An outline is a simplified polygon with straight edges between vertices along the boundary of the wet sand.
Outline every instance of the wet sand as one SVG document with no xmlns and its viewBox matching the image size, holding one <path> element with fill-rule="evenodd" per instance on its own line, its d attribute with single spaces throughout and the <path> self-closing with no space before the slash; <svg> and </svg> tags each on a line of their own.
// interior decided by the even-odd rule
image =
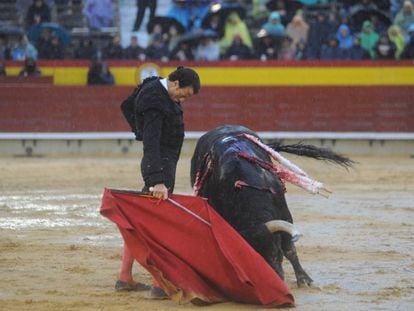
<svg viewBox="0 0 414 311">
<path fill-rule="evenodd" d="M 116 293 L 113 288 L 120 266 L 122 241 L 115 225 L 99 215 L 100 200 L 104 187 L 139 190 L 142 184 L 138 168 L 138 159 L 131 156 L 108 157 L 88 157 L 0 158 L 0 310 L 167 310 L 262 310 L 262 307 L 229 302 L 206 307 L 180 306 L 171 301 L 147 300 L 144 293 Z M 318 161 L 289 156 L 289 158 L 317 179 L 325 183 L 333 192 L 329 199 L 311 195 L 288 184 L 287 200 L 297 226 L 304 235 L 296 244 L 302 264 L 315 282 L 312 288 L 297 288 L 291 266 L 285 262 L 286 281 L 292 290 L 297 302 L 296 310 L 414 310 L 414 158 L 407 157 L 354 157 L 359 163 L 350 171 Z M 179 164 L 176 193 L 192 193 L 189 181 L 190 157 L 184 157 Z M 150 276 L 143 268 L 136 267 L 134 272 L 137 280 L 150 283 Z"/>
</svg>

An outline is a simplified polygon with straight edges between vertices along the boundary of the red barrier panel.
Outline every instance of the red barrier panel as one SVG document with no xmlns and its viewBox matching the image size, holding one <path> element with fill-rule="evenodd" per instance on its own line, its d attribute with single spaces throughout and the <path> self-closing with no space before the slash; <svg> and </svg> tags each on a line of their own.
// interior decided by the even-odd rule
<svg viewBox="0 0 414 311">
<path fill-rule="evenodd" d="M 183 103 L 187 131 L 205 131 L 222 124 L 241 124 L 249 127 L 256 131 L 358 131 L 381 132 L 414 132 L 414 87 L 407 86 L 345 87 L 305 87 L 203 87 L 200 94 Z M 44 84 L 7 84 L 0 84 L 0 132 L 107 132 L 129 131 L 128 127 L 121 114 L 119 106 L 122 100 L 132 91 L 132 87 L 108 87 L 104 86 L 86 87 L 60 87 Z"/>
<path fill-rule="evenodd" d="M 14 76 L 0 76 L 0 84 L 5 84 L 3 83 L 11 84 L 15 83 L 16 84 L 23 84 L 21 83 L 28 84 L 46 84 L 53 85 L 53 77 L 51 76 L 40 76 L 34 77 Z"/>
</svg>

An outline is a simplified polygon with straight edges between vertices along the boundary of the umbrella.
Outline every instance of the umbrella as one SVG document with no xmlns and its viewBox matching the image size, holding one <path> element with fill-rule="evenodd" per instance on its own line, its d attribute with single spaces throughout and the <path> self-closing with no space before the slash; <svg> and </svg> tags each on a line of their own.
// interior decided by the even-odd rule
<svg viewBox="0 0 414 311">
<path fill-rule="evenodd" d="M 304 6 L 302 2 L 301 1 L 293 0 L 286 0 L 282 1 L 284 4 L 286 11 L 291 12 L 293 16 L 297 10 L 302 8 Z M 266 3 L 266 6 L 269 11 L 275 11 L 279 9 L 278 4 L 279 1 L 277 0 L 271 0 Z"/>
<path fill-rule="evenodd" d="M 218 38 L 219 36 L 217 32 L 210 29 L 196 29 L 187 33 L 180 37 L 178 44 L 185 43 L 193 44 L 197 44 L 200 40 L 207 38 Z"/>
<path fill-rule="evenodd" d="M 175 26 L 178 32 L 178 33 L 182 33 L 186 32 L 184 27 L 178 20 L 173 17 L 161 16 L 155 16 L 148 22 L 147 27 L 147 31 L 148 33 L 152 33 L 155 26 L 155 25 L 160 24 L 162 28 L 162 33 L 168 33 L 169 30 L 171 26 Z"/>
<path fill-rule="evenodd" d="M 391 23 L 391 19 L 387 16 L 387 14 L 380 10 L 374 9 L 360 9 L 350 15 L 350 23 L 353 29 L 357 31 L 361 29 L 362 25 L 365 20 L 371 20 L 372 17 L 377 18 L 380 24 L 386 27 L 390 26 L 392 22 Z"/>
<path fill-rule="evenodd" d="M 256 35 L 254 42 L 256 46 L 260 45 L 260 41 L 265 38 L 271 38 L 274 45 L 278 48 L 282 45 L 282 42 L 286 39 L 290 39 L 289 35 L 283 34 L 278 35 L 270 34 L 266 31 L 267 30 L 261 29 Z"/>
<path fill-rule="evenodd" d="M 389 10 L 390 6 L 390 1 L 378 0 L 373 0 L 373 4 L 375 4 L 379 9 L 384 10 Z M 338 2 L 343 4 L 349 7 L 349 6 L 352 7 L 352 6 L 361 4 L 361 1 L 359 0 L 339 0 Z"/>
<path fill-rule="evenodd" d="M 171 195 L 168 200 L 161 201 L 139 192 L 105 189 L 101 207 L 101 214 L 117 224 L 125 242 L 136 260 L 149 271 L 171 299 L 179 303 L 196 302 L 212 303 L 230 301 L 263 305 L 268 307 L 283 306 L 294 306 L 294 299 L 288 287 L 273 269 L 267 263 L 242 237 L 209 206 L 206 200 L 200 197 L 180 195 Z"/>
<path fill-rule="evenodd" d="M 60 25 L 56 23 L 48 22 L 47 23 L 43 23 L 39 25 L 35 25 L 30 28 L 28 32 L 28 37 L 31 42 L 37 42 L 38 38 L 39 38 L 41 33 L 46 29 L 50 31 L 52 35 L 54 35 L 58 37 L 63 45 L 66 45 L 70 43 L 71 39 L 71 37 L 68 31 Z"/>
<path fill-rule="evenodd" d="M 210 9 L 206 16 L 204 18 L 202 22 L 202 28 L 210 28 L 210 24 L 211 20 L 214 16 L 218 16 L 219 18 L 219 31 L 220 29 L 220 32 L 224 25 L 226 19 L 228 15 L 232 12 L 236 12 L 242 20 L 246 17 L 246 9 L 238 3 L 233 3 L 229 2 L 231 3 L 218 3 L 211 5 Z"/>
</svg>

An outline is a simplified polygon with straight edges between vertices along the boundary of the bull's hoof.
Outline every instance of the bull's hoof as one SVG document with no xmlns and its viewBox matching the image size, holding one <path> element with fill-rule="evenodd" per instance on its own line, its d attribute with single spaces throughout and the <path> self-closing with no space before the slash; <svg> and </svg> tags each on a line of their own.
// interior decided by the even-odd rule
<svg viewBox="0 0 414 311">
<path fill-rule="evenodd" d="M 212 304 L 212 303 L 205 301 L 197 297 L 198 298 L 193 298 L 190 302 L 195 305 L 198 306 L 207 306 Z"/>
<path fill-rule="evenodd" d="M 298 277 L 297 278 L 297 284 L 299 288 L 307 287 L 311 287 L 313 282 L 313 281 L 305 272 L 305 274 Z"/>
</svg>

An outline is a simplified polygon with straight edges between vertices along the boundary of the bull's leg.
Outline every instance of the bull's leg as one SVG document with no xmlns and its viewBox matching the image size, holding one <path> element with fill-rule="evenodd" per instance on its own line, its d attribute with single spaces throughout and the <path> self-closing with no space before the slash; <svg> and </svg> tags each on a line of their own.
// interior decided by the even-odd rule
<svg viewBox="0 0 414 311">
<path fill-rule="evenodd" d="M 248 229 L 239 231 L 239 232 L 252 247 L 260 254 L 276 272 L 284 280 L 284 273 L 282 265 L 283 259 L 283 252 L 281 247 L 281 243 L 280 236 L 270 233 L 266 226 L 264 225 L 255 226 Z"/>
<path fill-rule="evenodd" d="M 280 236 L 271 235 L 273 238 L 273 243 L 269 244 L 274 246 L 272 247 L 271 248 L 271 252 L 270 256 L 267 256 L 266 260 L 270 265 L 278 274 L 283 281 L 284 279 L 284 272 L 282 262 L 283 264 L 283 252 L 281 248 L 281 241 Z"/>
<path fill-rule="evenodd" d="M 298 258 L 295 246 L 291 239 L 291 236 L 285 233 L 281 233 L 282 243 L 282 247 L 283 253 L 292 265 L 296 276 L 298 287 L 309 286 L 314 282 L 310 277 L 305 271 L 302 267 Z"/>
</svg>

